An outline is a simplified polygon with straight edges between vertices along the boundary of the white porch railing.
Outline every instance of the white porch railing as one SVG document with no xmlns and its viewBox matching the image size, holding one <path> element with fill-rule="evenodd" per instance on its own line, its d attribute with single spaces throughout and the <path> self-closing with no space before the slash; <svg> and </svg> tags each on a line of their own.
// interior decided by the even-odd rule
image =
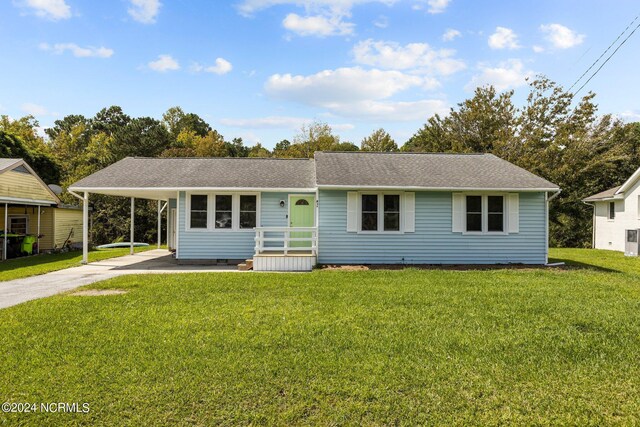
<svg viewBox="0 0 640 427">
<path fill-rule="evenodd" d="M 317 255 L 317 238 L 318 232 L 317 227 L 256 227 L 255 250 L 256 255 L 271 253 L 282 253 L 287 256 L 289 253 Z M 303 233 L 309 236 L 301 235 Z"/>
</svg>

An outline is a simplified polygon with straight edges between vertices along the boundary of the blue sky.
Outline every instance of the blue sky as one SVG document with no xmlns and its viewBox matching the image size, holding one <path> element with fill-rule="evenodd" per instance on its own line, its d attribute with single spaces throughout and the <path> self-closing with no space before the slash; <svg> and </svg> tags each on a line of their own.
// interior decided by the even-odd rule
<svg viewBox="0 0 640 427">
<path fill-rule="evenodd" d="M 68 113 L 91 116 L 105 106 L 120 105 L 129 115 L 159 117 L 170 107 L 178 105 L 203 117 L 227 138 L 243 137 L 248 145 L 259 141 L 270 148 L 281 139 L 291 139 L 304 121 L 319 120 L 329 123 L 344 140 L 358 143 L 375 129 L 383 126 L 402 145 L 432 114 L 443 111 L 470 96 L 475 86 L 490 83 L 501 89 L 515 89 L 519 102 L 526 96 L 525 77 L 541 73 L 569 87 L 640 12 L 637 1 L 567 0 L 508 1 L 472 0 L 260 0 L 212 1 L 186 0 L 6 0 L 0 3 L 0 113 L 16 117 L 32 113 L 45 128 Z M 621 49 L 585 89 L 596 91 L 601 113 L 613 113 L 627 120 L 640 120 L 640 86 L 638 81 L 640 30 Z"/>
</svg>

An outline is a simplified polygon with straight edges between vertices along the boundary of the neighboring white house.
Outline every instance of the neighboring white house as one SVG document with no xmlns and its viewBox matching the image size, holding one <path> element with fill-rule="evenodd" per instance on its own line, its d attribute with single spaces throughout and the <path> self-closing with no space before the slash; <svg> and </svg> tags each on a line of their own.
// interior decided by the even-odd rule
<svg viewBox="0 0 640 427">
<path fill-rule="evenodd" d="M 597 249 L 605 249 L 619 251 L 625 251 L 625 244 L 627 237 L 627 230 L 640 230 L 640 168 L 621 186 L 612 188 L 603 192 L 587 197 L 582 201 L 594 205 L 593 224 L 593 247 Z"/>
</svg>

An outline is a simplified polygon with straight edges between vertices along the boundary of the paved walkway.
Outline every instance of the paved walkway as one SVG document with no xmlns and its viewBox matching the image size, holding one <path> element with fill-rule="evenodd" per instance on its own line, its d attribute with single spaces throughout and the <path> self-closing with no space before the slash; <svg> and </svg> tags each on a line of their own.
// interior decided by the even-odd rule
<svg viewBox="0 0 640 427">
<path fill-rule="evenodd" d="M 237 271 L 236 266 L 210 266 L 178 265 L 167 251 L 158 249 L 101 261 L 31 277 L 0 282 L 0 309 L 12 306 L 31 300 L 50 296 L 103 280 L 127 274 L 169 274 L 194 272 L 231 271 Z"/>
</svg>

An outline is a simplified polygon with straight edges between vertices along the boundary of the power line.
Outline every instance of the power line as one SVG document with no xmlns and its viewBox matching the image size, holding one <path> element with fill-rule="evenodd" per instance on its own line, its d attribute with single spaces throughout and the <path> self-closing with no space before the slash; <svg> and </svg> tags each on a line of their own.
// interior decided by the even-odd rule
<svg viewBox="0 0 640 427">
<path fill-rule="evenodd" d="M 638 28 L 640 28 L 640 24 L 638 24 L 631 32 L 618 46 L 612 53 L 600 66 L 589 78 L 575 93 L 574 95 L 578 94 L 593 78 L 607 63 L 617 52 L 634 33 L 635 33 Z"/>
<path fill-rule="evenodd" d="M 573 87 L 577 85 L 578 83 L 602 58 L 617 42 L 623 35 L 635 22 L 640 16 L 640 15 L 637 15 L 618 36 L 596 60 L 589 67 L 566 91 L 570 91 Z"/>
</svg>

